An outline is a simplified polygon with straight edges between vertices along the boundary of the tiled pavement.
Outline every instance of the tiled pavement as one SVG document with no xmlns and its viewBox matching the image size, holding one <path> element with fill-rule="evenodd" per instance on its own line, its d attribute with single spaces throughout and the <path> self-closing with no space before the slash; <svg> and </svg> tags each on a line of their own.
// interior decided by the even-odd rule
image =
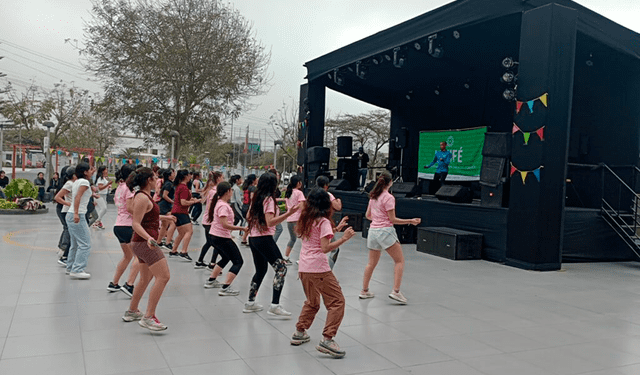
<svg viewBox="0 0 640 375">
<path fill-rule="evenodd" d="M 305 296 L 292 266 L 284 287 L 282 304 L 295 315 L 289 320 L 273 319 L 264 312 L 247 314 L 241 313 L 253 267 L 248 247 L 240 247 L 246 262 L 234 285 L 242 291 L 239 297 L 218 297 L 216 289 L 205 290 L 202 286 L 208 272 L 194 269 L 192 264 L 170 259 L 171 279 L 158 308 L 158 316 L 170 329 L 154 335 L 135 324 L 120 321 L 129 300 L 125 294 L 105 291 L 121 252 L 111 229 L 116 214 L 110 205 L 105 231 L 92 230 L 93 250 L 87 271 L 93 275 L 89 281 L 68 279 L 56 261 L 55 249 L 61 227 L 53 211 L 43 216 L 0 216 L 0 375 L 9 374 L 226 374 L 367 374 L 388 375 L 411 374 L 500 375 L 568 374 L 615 375 L 640 374 L 640 267 L 637 263 L 565 264 L 561 272 L 530 272 L 483 261 L 451 261 L 416 252 L 415 245 L 403 245 L 407 264 L 402 289 L 410 303 L 403 307 L 386 297 L 391 288 L 393 265 L 388 255 L 383 257 L 375 273 L 371 288 L 377 298 L 360 301 L 357 296 L 367 255 L 365 241 L 358 235 L 342 249 L 335 271 L 347 300 L 347 310 L 336 341 L 348 352 L 344 359 L 332 359 L 316 351 L 326 311 L 322 308 L 310 332 L 312 341 L 297 348 L 288 343 Z M 270 300 L 270 270 L 257 300 L 266 307 Z M 192 244 L 193 258 L 204 239 L 202 227 L 196 227 Z M 278 243 L 283 248 L 289 236 L 285 232 Z"/>
</svg>

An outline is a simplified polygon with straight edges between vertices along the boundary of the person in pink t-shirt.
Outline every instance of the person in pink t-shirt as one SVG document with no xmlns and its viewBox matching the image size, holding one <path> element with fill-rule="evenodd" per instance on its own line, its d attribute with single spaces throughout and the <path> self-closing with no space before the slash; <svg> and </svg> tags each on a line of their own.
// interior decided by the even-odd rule
<svg viewBox="0 0 640 375">
<path fill-rule="evenodd" d="M 277 186 L 277 177 L 268 171 L 260 177 L 247 216 L 249 224 L 249 244 L 253 257 L 256 272 L 252 279 L 248 298 L 243 312 L 248 313 L 262 311 L 262 306 L 254 302 L 261 284 L 266 274 L 269 264 L 273 267 L 275 272 L 272 301 L 268 314 L 286 317 L 292 315 L 282 307 L 279 302 L 287 270 L 282 254 L 274 240 L 275 226 L 297 212 L 300 208 L 300 204 L 293 206 L 284 215 L 278 215 L 279 211 L 276 205 L 275 193 Z"/>
<path fill-rule="evenodd" d="M 199 257 L 194 266 L 195 269 L 202 269 L 208 266 L 209 268 L 213 270 L 214 264 L 218 254 L 215 249 L 209 264 L 204 263 L 204 258 L 210 247 L 212 247 L 209 233 L 211 226 L 211 222 L 209 221 L 207 213 L 209 212 L 210 204 L 216 192 L 217 186 L 220 182 L 224 181 L 224 177 L 222 173 L 218 171 L 214 171 L 209 174 L 205 189 L 203 191 L 202 196 L 206 203 L 204 212 L 205 214 L 202 221 L 202 225 L 204 229 L 205 237 L 205 242 L 201 249 Z"/>
<path fill-rule="evenodd" d="M 285 194 L 287 210 L 288 209 L 306 200 L 302 191 L 302 178 L 297 175 L 292 177 Z M 287 218 L 287 227 L 290 235 L 290 239 L 286 247 L 284 259 L 287 266 L 292 265 L 291 259 L 289 259 L 292 249 L 295 244 L 297 237 L 295 230 L 295 226 L 300 216 L 299 212 Z"/>
<path fill-rule="evenodd" d="M 132 222 L 132 214 L 131 214 L 134 195 L 125 183 L 129 176 L 135 169 L 134 165 L 130 164 L 124 164 L 117 175 L 119 184 L 114 197 L 114 202 L 117 208 L 117 216 L 113 231 L 120 244 L 123 253 L 123 257 L 118 264 L 113 279 L 109 284 L 107 289 L 111 292 L 122 291 L 130 297 L 132 297 L 134 288 L 134 283 L 139 271 L 139 264 L 133 253 L 130 244 L 133 235 Z M 118 285 L 120 278 L 133 258 L 133 260 L 128 279 L 122 287 Z"/>
<path fill-rule="evenodd" d="M 233 193 L 230 182 L 222 182 L 217 185 L 217 190 L 205 215 L 207 219 L 211 224 L 208 240 L 213 247 L 220 253 L 221 259 L 215 266 L 210 277 L 204 284 L 204 288 L 223 288 L 217 293 L 221 296 L 235 296 L 239 295 L 239 291 L 231 288 L 231 285 L 237 275 L 243 264 L 243 258 L 237 246 L 232 238 L 231 231 L 236 230 L 247 231 L 248 227 L 233 226 L 234 214 L 232 207 L 228 203 Z M 229 272 L 227 278 L 224 284 L 218 282 L 216 278 L 229 261 L 233 262 Z"/>
<path fill-rule="evenodd" d="M 369 291 L 369 282 L 381 256 L 381 250 L 386 250 L 395 263 L 394 270 L 394 285 L 389 297 L 402 304 L 406 304 L 407 300 L 400 291 L 404 267 L 404 256 L 393 225 L 417 225 L 421 222 L 421 218 L 405 219 L 397 218 L 395 214 L 395 198 L 388 192 L 393 183 L 391 175 L 386 171 L 381 174 L 369 195 L 370 199 L 365 217 L 371 221 L 371 223 L 367 238 L 367 246 L 369 250 L 369 259 L 365 269 L 363 280 L 363 288 L 359 295 L 360 300 L 374 297 L 373 293 Z"/>
<path fill-rule="evenodd" d="M 320 307 L 320 299 L 321 295 L 327 310 L 327 317 L 323 333 L 323 339 L 316 348 L 320 352 L 325 353 L 337 358 L 341 358 L 346 354 L 333 339 L 336 335 L 344 315 L 345 307 L 345 299 L 338 282 L 330 268 L 329 261 L 326 254 L 339 247 L 355 235 L 354 231 L 350 226 L 339 240 L 332 242 L 333 234 L 333 228 L 330 219 L 332 212 L 330 195 L 322 189 L 316 188 L 310 192 L 307 201 L 296 226 L 296 232 L 302 239 L 302 246 L 299 262 L 299 276 L 307 299 L 304 304 L 294 333 L 290 341 L 292 345 L 299 345 L 309 341 L 310 337 L 306 332 L 310 327 Z"/>
</svg>

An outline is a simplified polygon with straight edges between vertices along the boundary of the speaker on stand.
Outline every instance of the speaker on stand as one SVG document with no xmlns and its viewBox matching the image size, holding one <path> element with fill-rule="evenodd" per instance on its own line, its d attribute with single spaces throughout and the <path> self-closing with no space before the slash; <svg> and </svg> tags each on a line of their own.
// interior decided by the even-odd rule
<svg viewBox="0 0 640 375">
<path fill-rule="evenodd" d="M 398 130 L 394 139 L 395 147 L 400 149 L 400 162 L 398 170 L 398 175 L 394 181 L 395 182 L 403 182 L 403 162 L 404 150 L 407 146 L 408 140 L 408 129 L 405 127 L 403 127 Z"/>
<path fill-rule="evenodd" d="M 509 133 L 497 133 L 487 132 L 485 136 L 482 153 L 483 157 L 480 179 L 481 199 L 481 206 L 490 207 L 508 207 L 509 186 L 508 182 L 507 171 L 511 154 L 511 145 L 512 135 Z"/>
</svg>

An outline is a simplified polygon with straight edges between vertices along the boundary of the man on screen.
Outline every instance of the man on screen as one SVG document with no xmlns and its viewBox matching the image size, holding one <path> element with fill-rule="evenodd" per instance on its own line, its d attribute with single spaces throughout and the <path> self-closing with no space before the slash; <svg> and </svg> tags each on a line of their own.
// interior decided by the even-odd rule
<svg viewBox="0 0 640 375">
<path fill-rule="evenodd" d="M 441 187 L 445 180 L 448 174 L 448 168 L 452 158 L 452 153 L 446 149 L 447 143 L 445 142 L 440 142 L 440 151 L 436 151 L 433 161 L 428 165 L 423 168 L 428 169 L 437 163 L 436 173 L 434 175 L 433 184 L 434 186 L 432 191 L 437 191 Z"/>
</svg>

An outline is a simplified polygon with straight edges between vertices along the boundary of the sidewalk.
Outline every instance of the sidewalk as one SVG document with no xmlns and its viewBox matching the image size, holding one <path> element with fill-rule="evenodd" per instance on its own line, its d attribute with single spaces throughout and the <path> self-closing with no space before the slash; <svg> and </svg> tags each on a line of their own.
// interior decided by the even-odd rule
<svg viewBox="0 0 640 375">
<path fill-rule="evenodd" d="M 112 231 L 116 208 L 110 204 L 104 231 L 92 230 L 93 251 L 89 261 L 90 280 L 70 280 L 56 261 L 56 248 L 61 226 L 51 205 L 49 214 L 34 216 L 0 216 L 0 283 L 0 374 L 227 374 L 366 374 L 389 375 L 414 374 L 493 375 L 576 374 L 615 375 L 640 373 L 640 267 L 637 263 L 565 264 L 561 272 L 530 272 L 483 261 L 452 261 L 416 252 L 415 245 L 403 245 L 406 265 L 402 290 L 410 304 L 400 307 L 387 297 L 391 289 L 394 263 L 384 254 L 374 274 L 370 290 L 377 296 L 368 300 L 357 299 L 368 251 L 360 234 L 342 248 L 335 271 L 347 300 L 347 310 L 336 340 L 347 353 L 343 359 L 333 359 L 316 351 L 326 314 L 323 306 L 310 332 L 311 342 L 295 348 L 288 343 L 305 298 L 294 266 L 289 268 L 282 296 L 282 305 L 294 314 L 290 320 L 272 319 L 265 311 L 255 314 L 241 313 L 254 269 L 248 247 L 240 247 L 245 263 L 234 285 L 242 293 L 237 297 L 221 297 L 202 286 L 209 272 L 193 269 L 193 264 L 170 259 L 171 279 L 157 309 L 158 318 L 169 327 L 166 332 L 153 334 L 134 323 L 123 323 L 121 317 L 130 300 L 124 293 L 108 293 L 106 289 L 122 253 Z M 270 303 L 273 271 L 269 270 L 257 299 L 265 307 Z M 202 226 L 195 226 L 191 257 L 196 258 L 204 239 Z M 283 233 L 278 243 L 283 251 L 289 234 Z M 299 241 L 294 249 L 293 258 L 298 259 Z"/>
</svg>

